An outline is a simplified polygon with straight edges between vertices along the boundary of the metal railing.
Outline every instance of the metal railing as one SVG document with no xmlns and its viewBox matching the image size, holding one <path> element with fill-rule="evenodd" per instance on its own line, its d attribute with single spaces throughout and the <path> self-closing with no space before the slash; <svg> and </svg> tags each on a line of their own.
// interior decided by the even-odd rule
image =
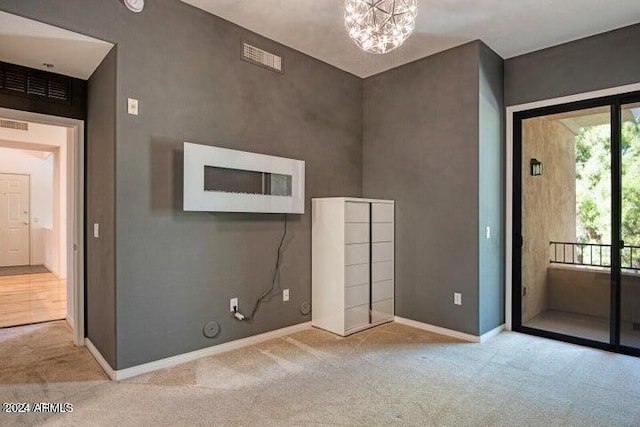
<svg viewBox="0 0 640 427">
<path fill-rule="evenodd" d="M 605 244 L 580 243 L 572 242 L 555 242 L 553 240 L 550 244 L 550 263 L 602 267 L 611 267 L 611 245 Z M 640 246 L 629 246 L 625 245 L 621 251 L 621 268 L 627 269 L 640 270 Z"/>
</svg>

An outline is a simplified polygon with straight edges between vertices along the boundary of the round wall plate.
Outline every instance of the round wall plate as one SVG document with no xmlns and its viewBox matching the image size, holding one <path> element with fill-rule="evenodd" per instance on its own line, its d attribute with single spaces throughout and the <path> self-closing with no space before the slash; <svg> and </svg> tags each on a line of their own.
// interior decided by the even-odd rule
<svg viewBox="0 0 640 427">
<path fill-rule="evenodd" d="M 140 12 L 143 10 L 144 6 L 144 0 L 124 0 L 124 4 L 125 4 L 127 8 L 134 12 Z"/>
<path fill-rule="evenodd" d="M 220 328 L 219 324 L 215 321 L 210 321 L 205 324 L 203 328 L 203 334 L 208 338 L 214 338 L 220 332 Z"/>
<path fill-rule="evenodd" d="M 300 313 L 304 315 L 308 315 L 311 310 L 311 306 L 309 302 L 308 301 L 304 301 L 300 306 Z"/>
</svg>

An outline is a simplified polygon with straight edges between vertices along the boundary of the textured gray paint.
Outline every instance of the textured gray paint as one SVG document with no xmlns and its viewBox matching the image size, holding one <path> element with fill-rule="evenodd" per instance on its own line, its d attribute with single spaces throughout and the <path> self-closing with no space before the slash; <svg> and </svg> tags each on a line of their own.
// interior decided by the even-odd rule
<svg viewBox="0 0 640 427">
<path fill-rule="evenodd" d="M 636 83 L 640 82 L 640 58 L 637 53 L 640 36 L 640 24 L 631 26 L 509 59 L 505 61 L 505 105 L 515 105 L 569 95 Z"/>
<path fill-rule="evenodd" d="M 120 369 L 306 321 L 297 309 L 302 301 L 310 299 L 310 197 L 362 195 L 362 80 L 175 0 L 148 1 L 142 14 L 130 13 L 119 1 L 69 0 L 62 3 L 27 0 L 0 0 L 1 9 L 118 44 L 116 162 L 117 359 L 115 366 Z M 290 215 L 290 233 L 284 248 L 281 285 L 291 290 L 291 301 L 283 304 L 277 297 L 262 307 L 254 323 L 232 321 L 228 311 L 229 297 L 239 297 L 241 309 L 250 311 L 257 295 L 269 285 L 282 225 L 282 215 L 187 213 L 181 211 L 181 144 L 183 140 L 305 160 L 307 213 L 301 216 Z M 284 56 L 284 76 L 240 60 L 241 39 Z M 210 319 L 221 323 L 221 334 L 213 340 L 205 339 L 201 327 Z M 125 114 L 127 96 L 140 99 L 140 115 L 136 117 Z"/>
<path fill-rule="evenodd" d="M 479 303 L 480 317 L 479 336 L 504 323 L 504 259 L 503 200 L 504 130 L 503 71 L 503 59 L 482 43 L 480 47 L 479 78 L 479 239 L 479 286 L 480 290 Z M 491 238 L 486 240 L 485 231 L 487 226 L 491 227 Z"/>
<path fill-rule="evenodd" d="M 87 336 L 112 367 L 116 364 L 116 317 L 115 258 L 115 163 L 116 141 L 116 98 L 117 78 L 116 74 L 117 60 L 117 49 L 113 48 L 88 81 L 88 106 L 86 156 L 86 207 L 87 211 L 86 226 L 87 245 L 86 272 L 86 313 L 87 319 L 86 330 Z M 100 239 L 93 238 L 93 223 L 100 223 Z"/>
<path fill-rule="evenodd" d="M 476 335 L 479 327 L 478 297 L 478 146 L 479 42 L 473 42 L 366 79 L 364 85 L 363 193 L 367 197 L 387 198 L 396 200 L 396 315 Z M 453 306 L 453 292 L 463 292 L 463 306 Z"/>
</svg>

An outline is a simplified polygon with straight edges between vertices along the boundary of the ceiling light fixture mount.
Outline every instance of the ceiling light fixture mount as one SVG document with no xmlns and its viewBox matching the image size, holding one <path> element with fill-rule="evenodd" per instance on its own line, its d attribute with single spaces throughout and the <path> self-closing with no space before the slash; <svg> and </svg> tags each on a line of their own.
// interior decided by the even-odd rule
<svg viewBox="0 0 640 427">
<path fill-rule="evenodd" d="M 345 24 L 348 34 L 363 51 L 379 54 L 386 53 L 401 46 L 414 30 L 417 13 L 417 0 L 345 0 Z"/>
<path fill-rule="evenodd" d="M 124 3 L 127 8 L 132 11 L 137 13 L 142 11 L 144 7 L 144 0 L 124 0 Z"/>
</svg>

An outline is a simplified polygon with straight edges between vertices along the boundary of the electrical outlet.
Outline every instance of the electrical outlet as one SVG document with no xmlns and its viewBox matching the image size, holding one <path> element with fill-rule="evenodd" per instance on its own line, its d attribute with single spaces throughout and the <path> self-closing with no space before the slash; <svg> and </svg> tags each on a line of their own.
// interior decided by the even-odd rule
<svg viewBox="0 0 640 427">
<path fill-rule="evenodd" d="M 230 301 L 230 311 L 233 312 L 236 310 L 238 309 L 238 298 L 231 298 Z M 235 307 L 235 310 L 234 309 Z"/>
<path fill-rule="evenodd" d="M 283 300 L 284 302 L 289 301 L 289 289 L 284 289 L 283 292 Z"/>
<path fill-rule="evenodd" d="M 454 304 L 457 305 L 462 305 L 462 294 L 460 293 L 454 293 Z"/>
<path fill-rule="evenodd" d="M 93 237 L 95 238 L 99 238 L 99 223 L 94 223 L 93 228 Z"/>
<path fill-rule="evenodd" d="M 491 237 L 491 227 L 489 226 L 487 226 L 485 230 L 485 233 L 486 239 L 490 239 Z"/>
</svg>

